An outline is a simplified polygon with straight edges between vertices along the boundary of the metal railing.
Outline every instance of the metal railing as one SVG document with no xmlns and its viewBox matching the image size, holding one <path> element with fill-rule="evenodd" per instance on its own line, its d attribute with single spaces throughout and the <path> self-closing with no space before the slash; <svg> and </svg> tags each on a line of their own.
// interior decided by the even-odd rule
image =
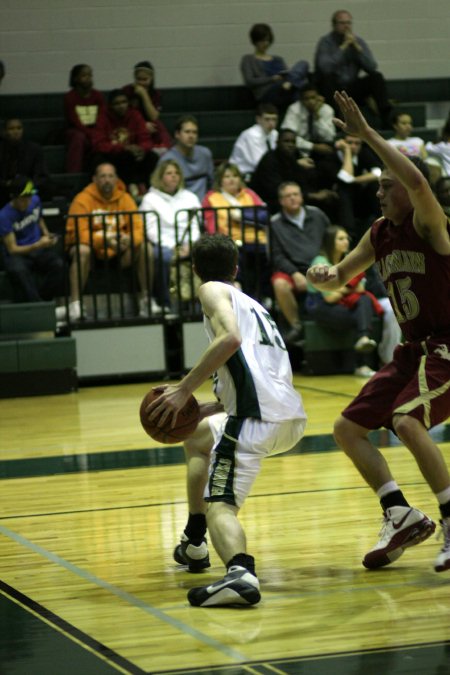
<svg viewBox="0 0 450 675">
<path fill-rule="evenodd" d="M 238 279 L 243 291 L 261 301 L 270 293 L 268 231 L 269 216 L 266 207 L 252 206 L 238 208 L 228 207 L 179 210 L 176 214 L 173 229 L 169 236 L 163 231 L 160 217 L 156 211 L 128 211 L 67 215 L 67 222 L 73 235 L 71 266 L 72 270 L 71 278 L 76 284 L 81 307 L 81 318 L 76 324 L 86 326 L 135 324 L 142 321 L 153 322 L 200 319 L 201 309 L 196 296 L 198 281 L 192 270 L 190 251 L 198 234 L 220 232 L 230 235 L 237 243 L 239 250 L 239 270 Z M 82 249 L 83 243 L 89 247 L 89 271 L 86 283 L 82 283 L 84 263 Z M 146 223 L 152 221 L 152 240 L 148 238 Z M 67 306 L 70 301 L 70 289 L 68 289 Z M 175 246 L 167 246 L 168 239 Z"/>
</svg>

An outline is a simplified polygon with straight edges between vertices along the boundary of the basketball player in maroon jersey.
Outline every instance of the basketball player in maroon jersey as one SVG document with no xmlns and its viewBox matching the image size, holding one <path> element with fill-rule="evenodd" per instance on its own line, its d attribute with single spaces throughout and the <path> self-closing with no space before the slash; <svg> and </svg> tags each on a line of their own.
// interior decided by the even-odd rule
<svg viewBox="0 0 450 675">
<path fill-rule="evenodd" d="M 380 499 L 384 520 L 379 541 L 365 556 L 363 565 L 372 570 L 397 560 L 406 549 L 427 539 L 435 529 L 435 523 L 419 510 L 410 506 L 392 475 L 384 457 L 368 438 L 369 430 L 384 427 L 392 429 L 413 455 L 424 477 L 438 500 L 445 542 L 434 563 L 434 569 L 439 572 L 450 569 L 450 476 L 441 452 L 428 433 L 429 428 L 445 421 L 450 414 L 450 226 L 425 177 L 418 167 L 421 161 L 408 158 L 386 142 L 367 122 L 355 102 L 344 92 L 336 92 L 335 98 L 344 119 L 334 121 L 344 132 L 357 135 L 377 153 L 385 167 L 380 177 L 378 193 L 382 215 L 365 234 L 353 251 L 336 266 L 316 265 L 307 271 L 307 279 L 320 289 L 335 290 L 375 262 L 381 274 L 406 342 L 397 347 L 392 361 L 376 373 L 336 421 L 334 431 L 336 440 Z"/>
</svg>

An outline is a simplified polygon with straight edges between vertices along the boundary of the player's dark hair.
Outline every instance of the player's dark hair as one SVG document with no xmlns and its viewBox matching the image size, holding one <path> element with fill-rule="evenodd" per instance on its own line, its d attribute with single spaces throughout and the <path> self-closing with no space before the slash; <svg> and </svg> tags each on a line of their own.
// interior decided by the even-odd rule
<svg viewBox="0 0 450 675">
<path fill-rule="evenodd" d="M 192 250 L 192 258 L 197 274 L 203 282 L 212 281 L 217 281 L 228 282 L 233 281 L 238 260 L 238 250 L 236 245 L 230 237 L 222 234 L 216 234 L 212 235 L 202 235 L 194 244 Z"/>
</svg>

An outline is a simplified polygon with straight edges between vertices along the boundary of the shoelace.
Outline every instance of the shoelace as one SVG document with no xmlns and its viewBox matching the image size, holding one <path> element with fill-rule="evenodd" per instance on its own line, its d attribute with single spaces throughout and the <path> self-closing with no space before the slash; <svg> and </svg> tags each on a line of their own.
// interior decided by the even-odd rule
<svg viewBox="0 0 450 675">
<path fill-rule="evenodd" d="M 391 521 L 390 519 L 387 515 L 383 515 L 381 519 L 381 521 L 382 525 L 378 535 L 381 540 L 385 536 L 386 532 L 388 526 Z"/>
<path fill-rule="evenodd" d="M 441 528 L 437 534 L 437 540 L 444 538 L 444 542 L 443 544 L 442 551 L 446 551 L 450 550 L 450 526 L 447 522 L 441 521 Z"/>
</svg>

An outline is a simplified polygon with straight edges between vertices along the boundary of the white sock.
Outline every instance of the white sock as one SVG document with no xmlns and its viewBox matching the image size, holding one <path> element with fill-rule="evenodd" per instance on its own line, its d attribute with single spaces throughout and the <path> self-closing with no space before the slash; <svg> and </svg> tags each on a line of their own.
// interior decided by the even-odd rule
<svg viewBox="0 0 450 675">
<path fill-rule="evenodd" d="M 448 487 L 443 490 L 435 495 L 440 505 L 450 502 L 450 487 Z"/>
<path fill-rule="evenodd" d="M 381 486 L 376 492 L 377 495 L 380 500 L 388 494 L 393 492 L 396 491 L 401 490 L 396 482 L 396 481 L 392 480 L 393 481 L 389 481 Z"/>
</svg>

